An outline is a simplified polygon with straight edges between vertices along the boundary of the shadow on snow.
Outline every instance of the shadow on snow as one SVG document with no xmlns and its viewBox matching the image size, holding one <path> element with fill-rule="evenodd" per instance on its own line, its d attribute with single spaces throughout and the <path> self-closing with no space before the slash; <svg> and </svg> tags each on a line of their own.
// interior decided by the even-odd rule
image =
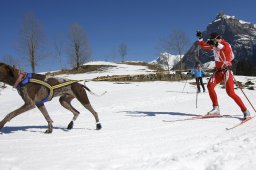
<svg viewBox="0 0 256 170">
<path fill-rule="evenodd" d="M 42 129 L 44 133 L 48 128 L 48 126 L 5 126 L 7 127 L 3 127 L 0 131 L 0 135 L 2 133 L 9 134 L 7 133 L 12 133 L 20 131 L 36 132 L 40 132 L 41 131 L 35 129 L 40 129 L 40 130 Z M 55 129 L 59 129 L 64 131 L 68 131 L 69 130 L 63 127 L 53 127 L 53 131 Z"/>
<path fill-rule="evenodd" d="M 179 112 L 158 112 L 142 111 L 127 111 L 125 112 L 129 115 L 127 116 L 140 117 L 153 116 L 160 115 L 164 115 L 179 116 L 200 116 L 197 114 L 181 113 Z"/>
</svg>

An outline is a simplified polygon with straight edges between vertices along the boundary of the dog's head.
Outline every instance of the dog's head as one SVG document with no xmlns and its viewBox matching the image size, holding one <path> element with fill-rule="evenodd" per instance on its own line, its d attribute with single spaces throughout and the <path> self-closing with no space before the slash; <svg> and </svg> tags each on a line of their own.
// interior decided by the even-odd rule
<svg viewBox="0 0 256 170">
<path fill-rule="evenodd" d="M 2 63 L 0 63 L 0 82 L 2 82 L 6 83 L 10 85 L 13 85 L 15 83 L 16 79 L 15 75 L 16 69 L 6 64 Z"/>
</svg>

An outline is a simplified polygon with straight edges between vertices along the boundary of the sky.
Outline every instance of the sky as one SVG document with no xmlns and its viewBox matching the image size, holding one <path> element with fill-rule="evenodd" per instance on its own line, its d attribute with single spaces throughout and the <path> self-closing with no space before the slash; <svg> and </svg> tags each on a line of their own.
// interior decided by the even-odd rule
<svg viewBox="0 0 256 170">
<path fill-rule="evenodd" d="M 22 56 L 17 49 L 17 43 L 19 40 L 22 21 L 25 15 L 32 13 L 43 26 L 47 39 L 47 50 L 51 51 L 48 59 L 39 63 L 35 71 L 45 71 L 56 70 L 59 66 L 55 59 L 56 59 L 53 48 L 53 41 L 60 36 L 68 36 L 68 30 L 72 24 L 80 24 L 86 32 L 92 52 L 92 60 L 97 61 L 101 60 L 116 61 L 120 61 L 119 57 L 112 58 L 114 51 L 117 51 L 120 44 L 124 42 L 127 46 L 127 53 L 126 60 L 133 61 L 151 61 L 157 58 L 160 52 L 158 47 L 160 46 L 161 39 L 164 39 L 170 35 L 172 31 L 182 31 L 186 33 L 190 39 L 191 44 L 196 40 L 195 33 L 196 30 L 205 30 L 208 24 L 215 19 L 217 13 L 223 11 L 224 13 L 252 23 L 256 23 L 256 0 L 233 1 L 229 0 L 216 0 L 212 1 L 206 0 L 199 0 L 195 1 L 187 0 L 179 0 L 175 1 L 169 0 L 21 0 L 0 0 L 0 58 L 7 55 L 11 55 L 17 57 Z M 28 65 L 24 68 L 29 71 Z"/>
</svg>

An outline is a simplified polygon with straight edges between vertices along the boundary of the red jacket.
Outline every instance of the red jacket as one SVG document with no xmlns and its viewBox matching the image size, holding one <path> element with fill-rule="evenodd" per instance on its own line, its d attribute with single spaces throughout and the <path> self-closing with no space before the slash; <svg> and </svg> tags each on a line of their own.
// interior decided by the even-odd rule
<svg viewBox="0 0 256 170">
<path fill-rule="evenodd" d="M 198 43 L 201 48 L 205 50 L 213 50 L 215 62 L 215 67 L 218 68 L 222 68 L 227 66 L 231 66 L 232 65 L 231 61 L 234 59 L 234 55 L 230 44 L 223 39 L 221 41 L 218 45 L 217 48 L 214 48 L 206 43 L 206 42 L 202 40 L 204 39 L 200 39 Z"/>
</svg>

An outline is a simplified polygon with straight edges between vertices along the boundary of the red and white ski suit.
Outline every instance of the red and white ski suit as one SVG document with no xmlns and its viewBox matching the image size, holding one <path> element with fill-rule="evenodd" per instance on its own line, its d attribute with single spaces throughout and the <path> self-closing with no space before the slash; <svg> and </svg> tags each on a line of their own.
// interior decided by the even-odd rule
<svg viewBox="0 0 256 170">
<path fill-rule="evenodd" d="M 232 49 L 230 44 L 223 39 L 221 41 L 216 48 L 209 45 L 201 39 L 199 41 L 199 45 L 202 49 L 207 50 L 212 50 L 214 54 L 215 63 L 215 67 L 216 71 L 215 72 L 209 80 L 207 87 L 209 92 L 210 97 L 212 101 L 213 106 L 219 106 L 216 93 L 214 89 L 216 85 L 222 82 L 223 81 L 225 81 L 225 85 L 227 94 L 235 101 L 242 111 L 243 112 L 247 110 L 247 109 L 239 96 L 235 93 L 234 88 L 234 82 L 232 70 L 228 69 L 226 69 L 232 65 L 231 61 L 232 61 L 234 57 Z"/>
</svg>

